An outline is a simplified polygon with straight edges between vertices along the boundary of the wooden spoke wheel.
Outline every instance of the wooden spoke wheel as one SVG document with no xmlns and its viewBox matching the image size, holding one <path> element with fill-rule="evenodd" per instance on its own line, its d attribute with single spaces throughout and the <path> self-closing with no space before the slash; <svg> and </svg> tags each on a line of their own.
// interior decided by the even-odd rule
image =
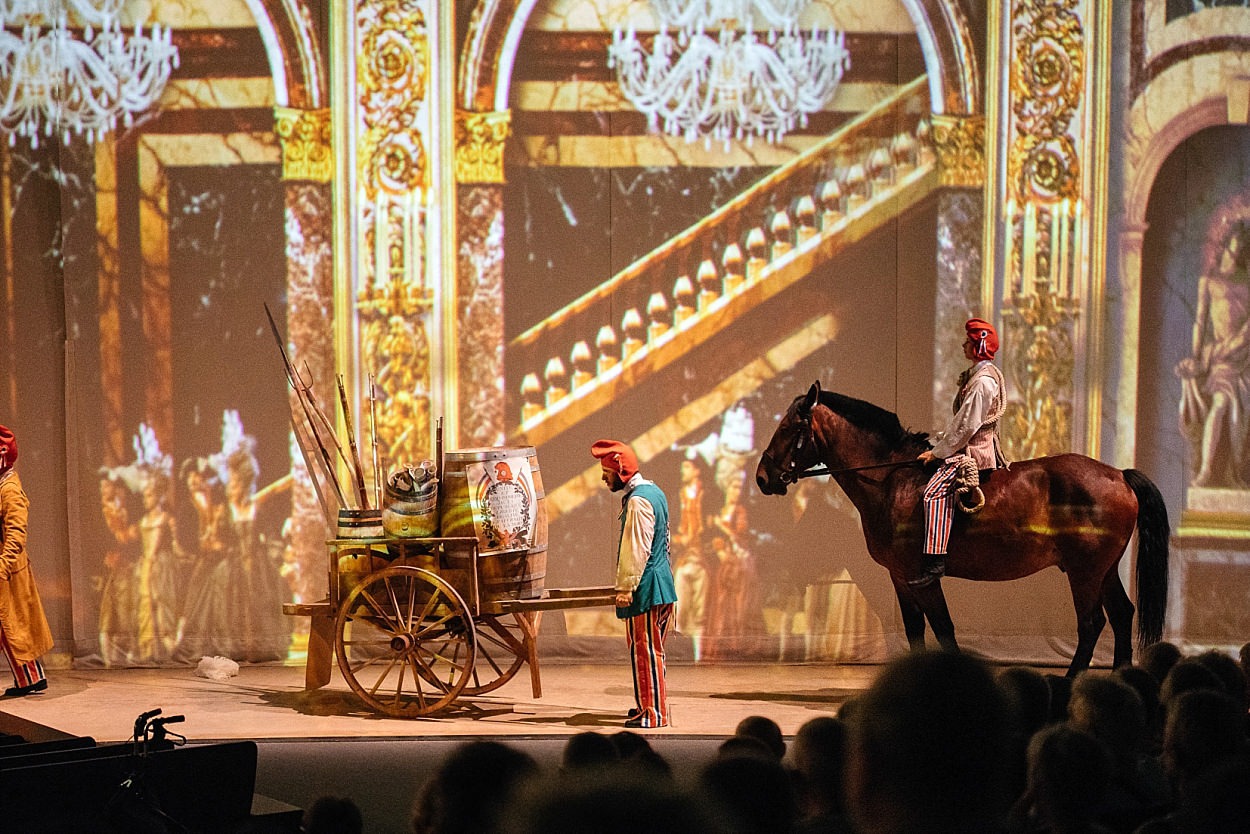
<svg viewBox="0 0 1250 834">
<path fill-rule="evenodd" d="M 428 570 L 404 566 L 383 569 L 366 575 L 341 604 L 336 621 L 336 649 L 340 670 L 352 690 L 372 709 L 396 717 L 417 717 L 436 713 L 451 703 L 470 681 L 476 657 L 476 637 L 473 621 L 462 598 L 448 582 Z"/>
<path fill-rule="evenodd" d="M 480 695 L 497 689 L 513 678 L 527 659 L 526 632 L 523 627 L 520 614 L 480 615 L 476 621 L 476 657 L 470 679 L 462 691 L 467 695 Z"/>
</svg>

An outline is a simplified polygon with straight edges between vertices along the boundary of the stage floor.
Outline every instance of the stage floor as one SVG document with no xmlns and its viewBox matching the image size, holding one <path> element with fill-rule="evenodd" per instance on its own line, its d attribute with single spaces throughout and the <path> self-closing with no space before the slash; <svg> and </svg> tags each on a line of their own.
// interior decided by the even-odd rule
<svg viewBox="0 0 1250 834">
<path fill-rule="evenodd" d="M 137 714 L 160 707 L 166 715 L 185 715 L 185 722 L 168 726 L 194 742 L 241 739 L 292 740 L 439 737 L 527 737 L 566 736 L 586 730 L 611 732 L 621 728 L 624 712 L 632 703 L 632 684 L 627 663 L 602 664 L 546 662 L 541 668 L 542 697 L 534 699 L 528 672 L 524 667 L 512 681 L 488 695 L 462 699 L 440 716 L 414 719 L 390 718 L 364 708 L 335 669 L 329 686 L 305 692 L 303 666 L 246 666 L 224 683 L 196 676 L 193 668 L 68 670 L 51 670 L 49 690 L 34 696 L 0 699 L 0 730 L 5 730 L 5 714 L 20 720 L 9 724 L 11 733 L 24 721 L 58 734 L 91 736 L 98 742 L 129 740 Z M 669 666 L 668 681 L 674 726 L 647 732 L 652 736 L 726 737 L 747 715 L 764 714 L 776 720 L 787 736 L 815 715 L 835 714 L 843 702 L 869 685 L 879 667 L 818 664 L 693 664 Z"/>
</svg>

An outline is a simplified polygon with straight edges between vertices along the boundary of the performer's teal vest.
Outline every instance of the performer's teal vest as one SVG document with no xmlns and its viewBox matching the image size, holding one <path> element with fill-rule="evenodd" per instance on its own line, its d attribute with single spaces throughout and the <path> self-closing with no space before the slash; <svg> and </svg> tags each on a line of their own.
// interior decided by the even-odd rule
<svg viewBox="0 0 1250 834">
<path fill-rule="evenodd" d="M 654 534 L 649 559 L 642 573 L 638 588 L 634 591 L 632 605 L 616 609 L 617 617 L 623 619 L 641 614 L 657 605 L 676 602 L 677 598 L 669 555 L 669 510 L 665 494 L 653 483 L 641 483 L 626 494 L 620 518 L 621 528 L 617 549 L 618 554 L 624 531 L 624 506 L 631 497 L 637 496 L 651 504 L 655 518 Z"/>
</svg>

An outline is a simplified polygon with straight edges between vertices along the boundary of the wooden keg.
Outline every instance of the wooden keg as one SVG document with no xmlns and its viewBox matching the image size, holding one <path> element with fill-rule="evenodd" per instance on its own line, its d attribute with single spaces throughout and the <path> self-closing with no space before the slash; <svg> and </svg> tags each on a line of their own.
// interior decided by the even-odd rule
<svg viewBox="0 0 1250 834">
<path fill-rule="evenodd" d="M 481 597 L 486 600 L 540 598 L 543 594 L 547 564 L 548 526 L 545 494 L 536 451 L 531 447 L 489 447 L 445 452 L 443 461 L 441 527 L 443 536 L 477 537 L 478 543 L 478 568 Z"/>
<path fill-rule="evenodd" d="M 381 539 L 384 535 L 381 510 L 341 508 L 339 512 L 336 533 L 337 540 L 349 542 L 336 547 L 337 559 L 336 577 L 339 584 L 339 597 L 345 597 L 368 574 L 387 565 L 382 559 L 388 555 L 384 545 L 363 542 L 357 547 L 351 540 Z"/>
<path fill-rule="evenodd" d="M 382 511 L 378 509 L 357 509 L 341 508 L 338 515 L 337 538 L 342 539 L 382 538 L 384 534 L 382 522 Z"/>
</svg>

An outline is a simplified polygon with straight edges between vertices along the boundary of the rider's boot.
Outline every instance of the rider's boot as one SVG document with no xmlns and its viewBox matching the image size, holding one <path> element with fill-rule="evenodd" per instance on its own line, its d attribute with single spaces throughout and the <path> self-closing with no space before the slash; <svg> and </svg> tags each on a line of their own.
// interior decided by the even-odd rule
<svg viewBox="0 0 1250 834">
<path fill-rule="evenodd" d="M 923 559 L 920 575 L 914 579 L 908 580 L 908 585 L 915 588 L 923 588 L 940 579 L 945 574 L 945 554 L 933 554 L 925 553 Z"/>
</svg>

